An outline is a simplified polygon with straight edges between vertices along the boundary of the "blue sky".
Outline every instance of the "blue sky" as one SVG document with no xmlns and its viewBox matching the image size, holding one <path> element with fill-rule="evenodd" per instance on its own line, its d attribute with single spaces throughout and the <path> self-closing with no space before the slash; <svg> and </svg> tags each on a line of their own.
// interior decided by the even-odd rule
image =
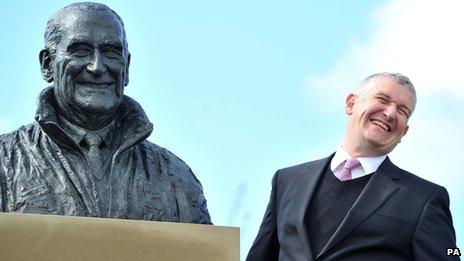
<svg viewBox="0 0 464 261">
<path fill-rule="evenodd" d="M 450 193 L 452 213 L 459 244 L 462 248 L 464 228 L 464 193 L 461 186 L 464 182 L 459 161 L 464 142 L 463 132 L 464 79 L 461 75 L 464 57 L 464 38 L 458 33 L 462 30 L 464 6 L 458 1 L 408 1 L 288 1 L 284 3 L 276 1 L 102 1 L 118 12 L 124 21 L 131 54 L 130 81 L 125 93 L 139 101 L 156 127 L 149 140 L 169 149 L 188 163 L 202 183 L 207 197 L 209 209 L 215 224 L 240 227 L 242 257 L 247 252 L 255 236 L 268 200 L 272 175 L 280 168 L 324 157 L 334 151 L 342 139 L 346 122 L 343 103 L 345 95 L 364 77 L 380 71 L 397 71 L 409 76 L 418 90 L 418 105 L 410 123 L 410 131 L 391 156 L 393 162 L 405 169 L 446 187 Z M 73 1 L 0 1 L 2 15 L 0 19 L 0 44 L 5 62 L 0 65 L 0 75 L 4 85 L 0 89 L 0 133 L 8 132 L 33 121 L 38 93 L 48 85 L 40 77 L 38 54 L 43 45 L 43 33 L 47 19 L 61 7 Z"/>
</svg>

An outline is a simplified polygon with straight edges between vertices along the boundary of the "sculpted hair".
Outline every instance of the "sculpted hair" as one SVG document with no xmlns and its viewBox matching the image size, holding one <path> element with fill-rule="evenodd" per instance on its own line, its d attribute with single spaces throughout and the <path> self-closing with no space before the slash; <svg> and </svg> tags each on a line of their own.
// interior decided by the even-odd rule
<svg viewBox="0 0 464 261">
<path fill-rule="evenodd" d="M 71 13 L 79 13 L 90 14 L 96 12 L 100 12 L 109 14 L 114 16 L 121 26 L 123 33 L 123 48 L 125 53 L 128 53 L 128 45 L 125 31 L 123 22 L 120 16 L 113 10 L 104 4 L 88 2 L 82 2 L 80 3 L 74 3 L 69 5 L 62 8 L 58 11 L 49 19 L 47 23 L 46 28 L 44 35 L 45 49 L 48 49 L 53 56 L 56 52 L 57 46 L 60 42 L 62 37 L 62 18 L 67 15 Z"/>
<path fill-rule="evenodd" d="M 385 77 L 389 78 L 394 81 L 398 84 L 405 87 L 410 91 L 414 98 L 414 103 L 416 103 L 417 99 L 416 92 L 413 84 L 408 77 L 405 76 L 399 73 L 381 72 L 383 73 L 372 74 L 374 75 L 369 76 L 360 82 L 360 83 L 355 91 L 355 93 L 359 96 L 361 96 L 365 94 L 370 88 L 374 87 L 374 83 L 381 77 Z"/>
</svg>

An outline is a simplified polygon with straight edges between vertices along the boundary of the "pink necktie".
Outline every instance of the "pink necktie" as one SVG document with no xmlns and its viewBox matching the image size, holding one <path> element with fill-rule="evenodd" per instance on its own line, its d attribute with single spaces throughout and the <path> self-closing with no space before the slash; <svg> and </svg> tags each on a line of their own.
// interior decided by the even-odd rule
<svg viewBox="0 0 464 261">
<path fill-rule="evenodd" d="M 352 178 L 351 170 L 361 165 L 359 161 L 355 158 L 350 158 L 346 160 L 346 161 L 343 168 L 335 173 L 334 173 L 337 178 L 341 181 L 351 180 Z"/>
</svg>

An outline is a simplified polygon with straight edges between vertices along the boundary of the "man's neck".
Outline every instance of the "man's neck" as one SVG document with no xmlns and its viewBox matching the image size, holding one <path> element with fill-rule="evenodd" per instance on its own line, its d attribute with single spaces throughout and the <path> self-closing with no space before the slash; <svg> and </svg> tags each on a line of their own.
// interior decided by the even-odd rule
<svg viewBox="0 0 464 261">
<path fill-rule="evenodd" d="M 112 115 L 104 115 L 100 116 L 96 115 L 93 115 L 93 117 L 69 117 L 69 115 L 63 115 L 63 117 L 74 125 L 75 125 L 81 128 L 91 131 L 96 131 L 100 130 L 104 128 L 114 120 L 114 114 Z"/>
<path fill-rule="evenodd" d="M 62 106 L 58 105 L 58 113 L 62 119 L 63 118 L 72 124 L 86 130 L 95 131 L 102 129 L 113 121 L 116 113 L 114 112 L 106 114 L 93 114 L 84 112 L 78 108 L 62 108 Z"/>
<path fill-rule="evenodd" d="M 366 157 L 375 157 L 385 155 L 385 154 L 380 153 L 370 150 L 361 144 L 354 144 L 350 142 L 346 137 L 344 141 L 342 144 L 343 149 L 353 158 Z"/>
</svg>

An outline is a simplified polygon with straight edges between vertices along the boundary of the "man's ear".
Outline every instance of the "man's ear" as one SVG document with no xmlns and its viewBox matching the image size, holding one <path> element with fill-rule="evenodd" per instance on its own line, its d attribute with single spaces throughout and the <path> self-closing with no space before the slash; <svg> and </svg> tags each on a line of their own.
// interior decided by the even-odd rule
<svg viewBox="0 0 464 261">
<path fill-rule="evenodd" d="M 50 51 L 48 49 L 44 49 L 40 51 L 39 56 L 40 63 L 41 67 L 41 71 L 43 79 L 49 83 L 51 83 L 53 81 L 53 77 L 52 60 Z"/>
<path fill-rule="evenodd" d="M 345 103 L 345 110 L 348 116 L 352 114 L 354 105 L 358 98 L 359 97 L 355 94 L 351 93 L 347 96 Z"/>
<path fill-rule="evenodd" d="M 126 63 L 124 75 L 124 86 L 127 86 L 129 82 L 129 72 L 130 60 L 131 56 L 129 52 L 128 54 L 127 63 Z"/>
</svg>

